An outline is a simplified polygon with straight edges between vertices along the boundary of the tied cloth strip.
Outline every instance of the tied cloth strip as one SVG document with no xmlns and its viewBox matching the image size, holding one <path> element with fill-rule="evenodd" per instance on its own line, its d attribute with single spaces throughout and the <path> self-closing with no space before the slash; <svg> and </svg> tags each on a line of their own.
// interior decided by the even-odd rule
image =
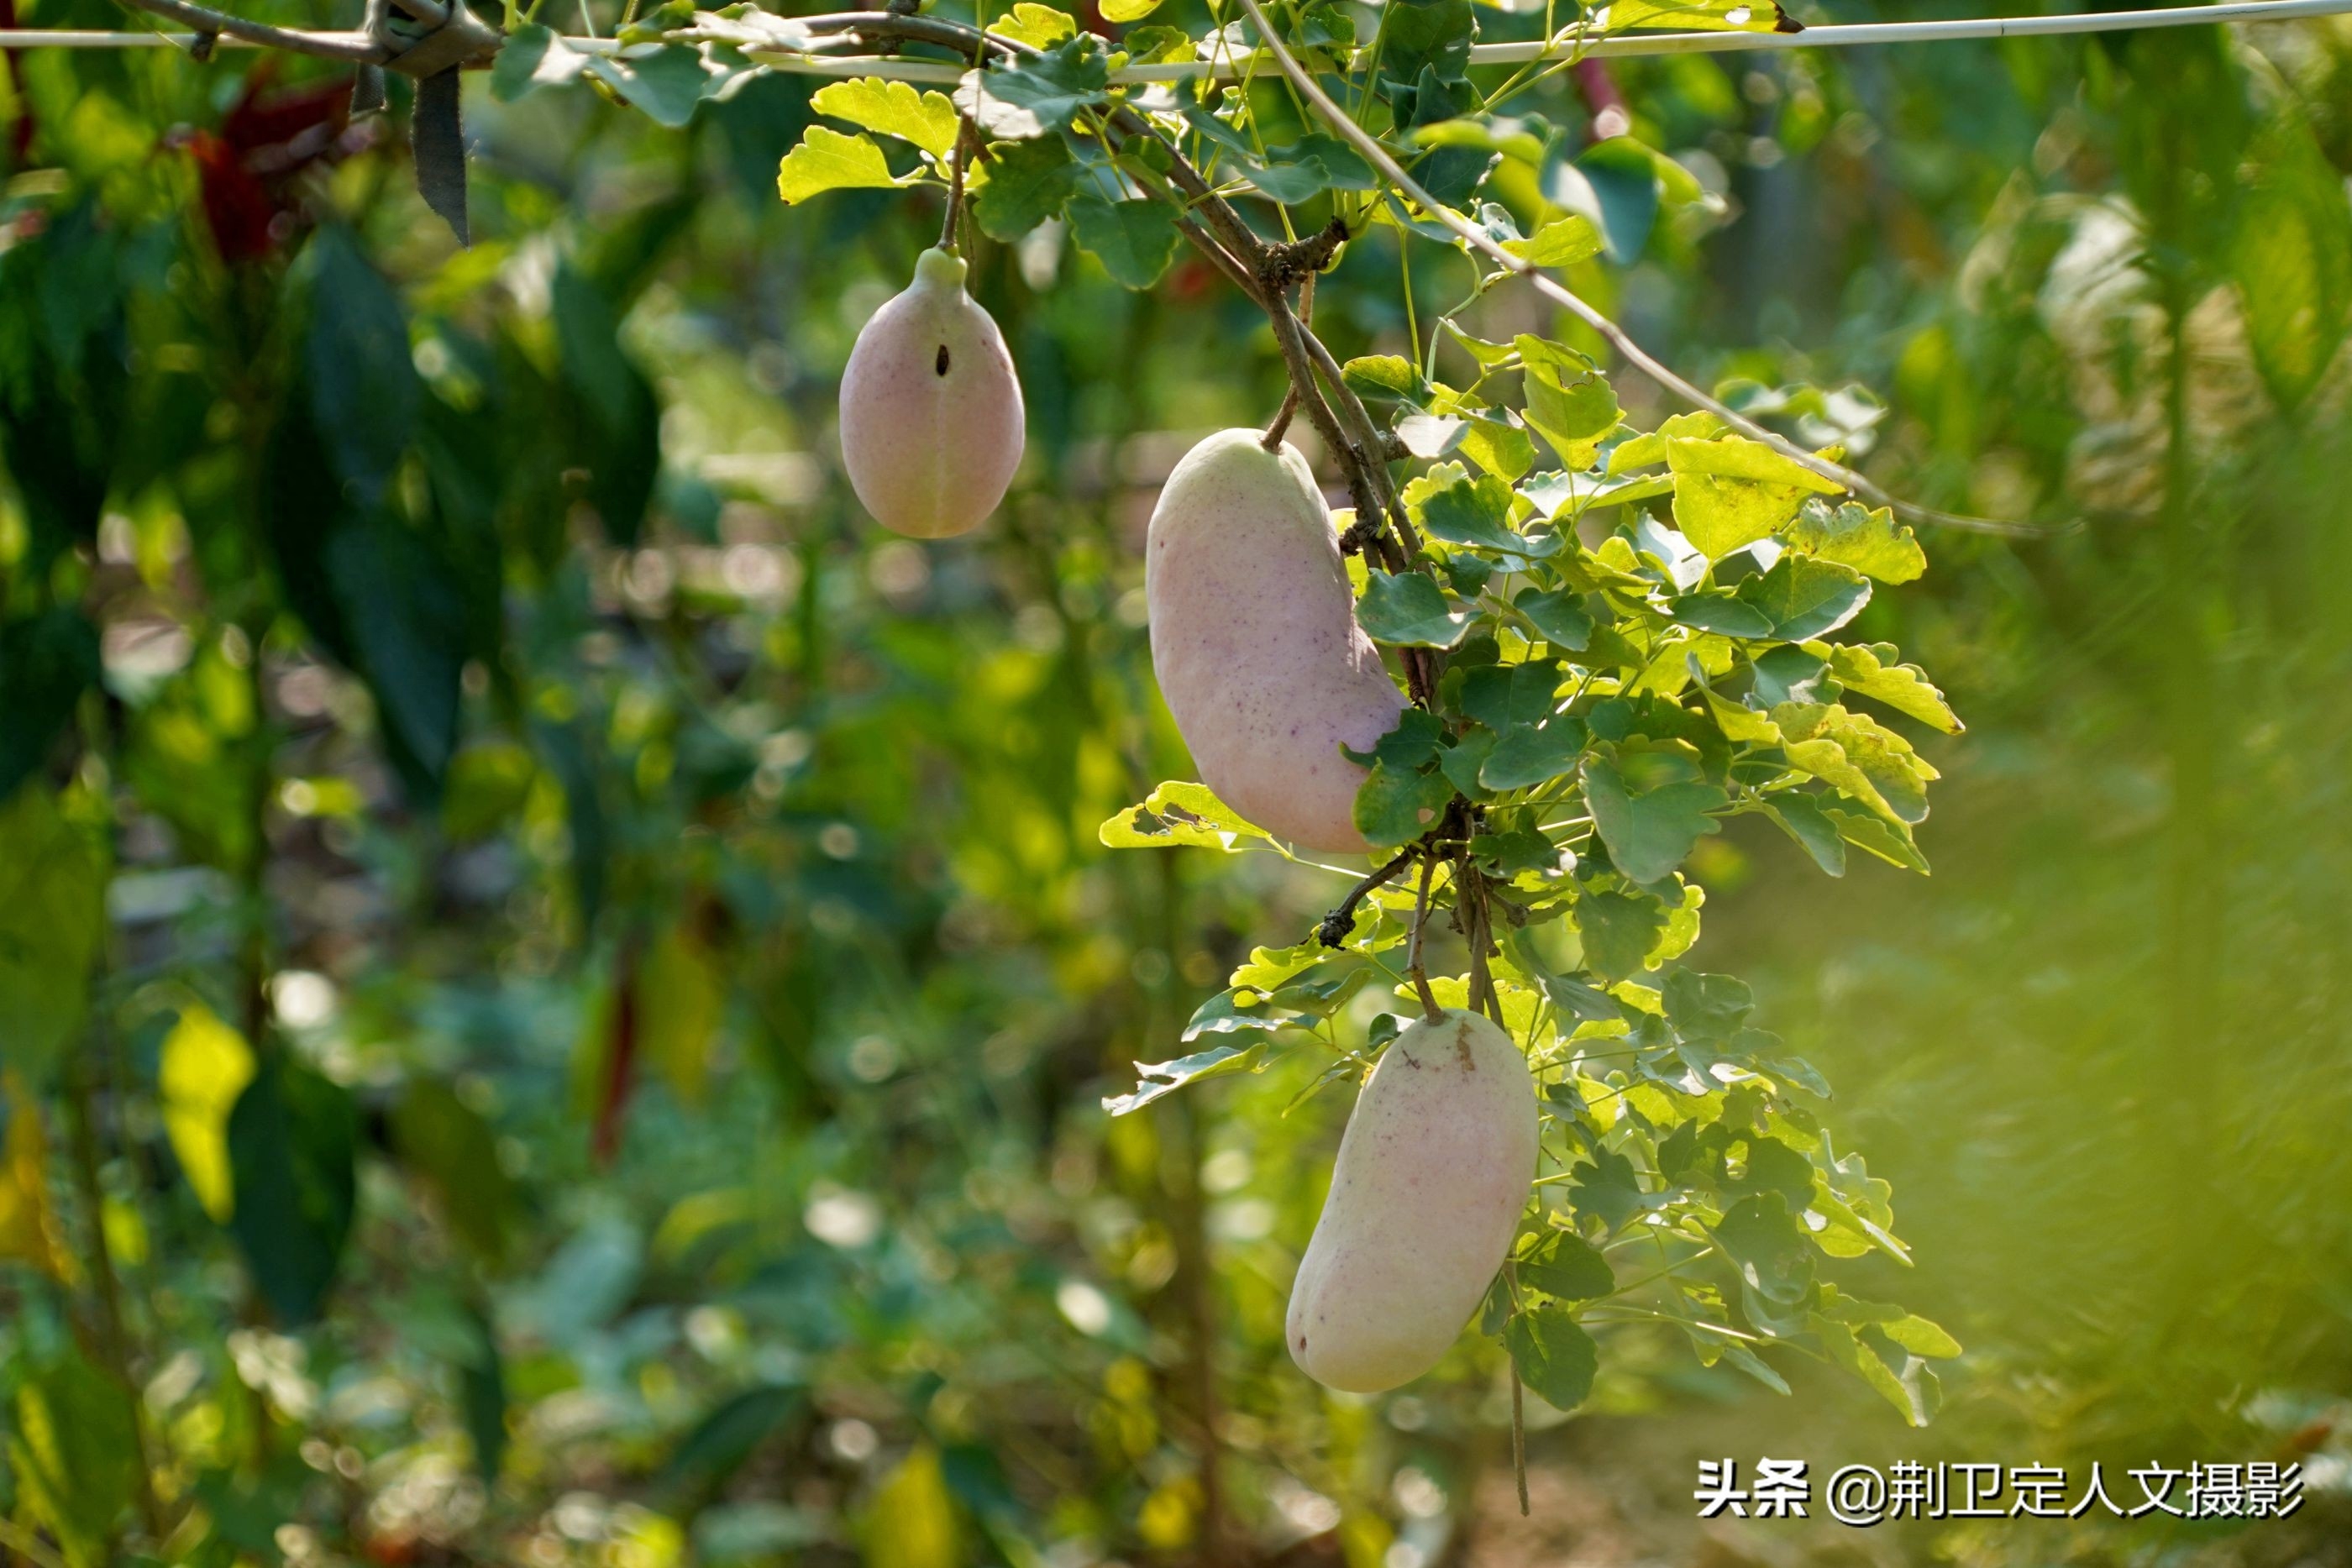
<svg viewBox="0 0 2352 1568">
<path fill-rule="evenodd" d="M 389 56 L 381 66 L 362 66 L 353 96 L 353 114 L 379 111 L 385 106 L 385 69 L 411 77 L 416 83 L 411 129 L 413 154 L 420 193 L 429 208 L 448 223 L 461 246 L 469 245 L 464 142 L 460 107 L 459 69 L 494 58 L 504 42 L 500 30 L 471 14 L 464 0 L 445 0 L 446 9 L 438 23 L 424 24 L 394 16 L 388 0 L 368 0 L 364 29 Z"/>
</svg>

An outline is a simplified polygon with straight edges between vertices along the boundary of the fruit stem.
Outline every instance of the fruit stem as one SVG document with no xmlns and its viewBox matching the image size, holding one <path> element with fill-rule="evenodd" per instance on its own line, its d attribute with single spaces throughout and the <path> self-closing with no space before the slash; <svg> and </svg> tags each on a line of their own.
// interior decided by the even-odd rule
<svg viewBox="0 0 2352 1568">
<path fill-rule="evenodd" d="M 950 186 L 939 247 L 951 255 L 960 255 L 958 233 L 964 205 L 965 176 L 968 161 L 976 149 L 978 137 L 973 119 L 968 114 L 961 118 L 956 142 L 950 152 Z"/>
</svg>

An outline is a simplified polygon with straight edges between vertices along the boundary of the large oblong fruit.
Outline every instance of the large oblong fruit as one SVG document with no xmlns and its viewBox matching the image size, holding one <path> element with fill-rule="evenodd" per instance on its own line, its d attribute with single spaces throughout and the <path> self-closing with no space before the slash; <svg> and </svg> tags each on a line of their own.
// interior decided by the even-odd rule
<svg viewBox="0 0 2352 1568">
<path fill-rule="evenodd" d="M 1341 743 L 1363 751 L 1392 727 L 1406 701 L 1355 620 L 1353 597 L 1328 509 L 1302 456 L 1288 444 L 1268 452 L 1259 431 L 1223 430 L 1197 444 L 1171 471 L 1150 520 L 1147 544 L 1146 589 L 1153 662 L 1161 692 L 1208 787 L 1249 821 L 1312 852 L 1347 853 L 1368 848 L 1353 823 L 1353 801 L 1365 770 L 1340 754 Z"/>
<path fill-rule="evenodd" d="M 920 254 L 911 286 L 885 304 L 861 329 L 845 370 L 840 393 L 840 435 L 845 466 L 858 497 L 878 522 L 902 535 L 932 539 L 964 533 L 981 523 L 1002 501 L 1024 449 L 1024 406 L 1020 386 L 1003 340 L 992 317 L 965 292 L 966 262 L 935 247 Z"/>
<path fill-rule="evenodd" d="M 1286 1342 L 1296 1364 L 1318 1382 L 1342 1391 L 1374 1394 L 1427 1373 L 1454 1342 L 1507 1256 L 1536 1170 L 1538 1113 L 1527 1059 L 1507 1033 L 1477 1014 L 1448 1009 L 1440 1021 L 1416 1021 L 1398 1035 L 1365 1084 L 1344 1134 L 1325 1206 L 1297 1274 L 1286 1316 Z"/>
</svg>

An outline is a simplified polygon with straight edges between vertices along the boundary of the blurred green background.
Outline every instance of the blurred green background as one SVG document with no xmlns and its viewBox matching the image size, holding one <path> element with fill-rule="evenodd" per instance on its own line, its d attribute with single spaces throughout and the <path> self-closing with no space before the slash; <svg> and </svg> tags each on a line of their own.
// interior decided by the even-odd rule
<svg viewBox="0 0 2352 1568">
<path fill-rule="evenodd" d="M 1133 295 L 1046 232 L 973 257 L 1029 396 L 1030 458 L 998 519 L 971 538 L 927 547 L 881 535 L 840 478 L 831 411 L 851 338 L 938 229 L 932 197 L 856 191 L 782 211 L 774 166 L 810 120 L 807 81 L 768 75 L 673 131 L 582 89 L 504 103 L 469 84 L 476 245 L 460 252 L 416 200 L 394 130 L 346 119 L 347 74 L 248 55 L 17 53 L 0 98 L 0 1044 L 9 1118 L 0 1190 L 1 1562 L 667 1563 L 1134 1564 L 2336 1563 L 2352 1562 L 2352 427 L 2340 340 L 2352 289 L 2352 25 L 1628 61 L 1554 79 L 1524 102 L 1582 141 L 1596 112 L 1676 157 L 1704 188 L 1573 280 L 1702 382 L 1867 387 L 1885 401 L 1860 461 L 1897 494 L 2052 527 L 2023 541 L 1928 530 L 1929 576 L 1874 601 L 1860 625 L 1936 671 L 1970 732 L 1916 738 L 1944 774 L 1923 881 L 1865 860 L 1835 883 L 1744 821 L 1703 845 L 1707 966 L 1753 981 L 1762 1018 L 1831 1079 L 1840 1137 L 1889 1180 L 1916 1269 L 1884 1285 L 1967 1344 L 1930 1429 L 1800 1364 L 1787 1400 L 1619 1327 L 1591 1405 L 1530 1431 L 1531 1518 L 1512 1500 L 1502 1358 L 1468 1337 L 1436 1375 L 1376 1400 L 1328 1396 L 1289 1366 L 1278 1322 L 1346 1109 L 1297 1063 L 1105 1116 L 1248 946 L 1303 936 L 1336 885 L 1250 858 L 1102 850 L 1096 824 L 1188 766 L 1150 681 L 1138 548 L 1157 481 L 1199 433 L 1269 415 L 1283 382 L 1264 321 L 1196 261 Z M 1689 1495 L 1701 1458 L 1916 1458 L 2071 1467 L 2302 1462 L 2303 1510 L 2265 1523 L 1698 1521 Z M 1344 354 L 1405 345 L 1396 247 L 1360 242 L 1318 291 L 1316 326 Z M 1423 323 L 1467 290 L 1467 265 L 1424 247 L 1411 278 Z M 99 0 L 36 0 L 22 26 L 122 26 Z M 1477 307 L 1494 337 L 1557 324 L 1507 289 Z M 259 1172 L 294 1198 L 281 1213 L 227 1201 Z M 59 936 L 103 894 L 100 950 Z M 1494 11 L 1487 37 L 1533 36 L 1540 18 Z"/>
</svg>

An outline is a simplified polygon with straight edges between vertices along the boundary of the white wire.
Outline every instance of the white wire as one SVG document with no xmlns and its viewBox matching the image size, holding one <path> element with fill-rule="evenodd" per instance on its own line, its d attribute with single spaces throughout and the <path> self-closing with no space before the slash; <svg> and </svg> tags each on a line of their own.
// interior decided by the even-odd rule
<svg viewBox="0 0 2352 1568">
<path fill-rule="evenodd" d="M 1613 36 L 1582 40 L 1572 30 L 1550 40 L 1475 45 L 1470 51 L 1471 65 L 1508 65 L 1570 57 L 1581 40 L 1583 56 L 1596 58 L 1852 47 L 2059 36 L 2221 24 L 2284 21 L 2352 14 L 2352 0 L 2234 0 L 2225 4 L 2070 15 L 1811 26 L 1796 33 L 1717 31 Z M 864 56 L 816 55 L 752 48 L 751 56 L 784 72 L 829 77 L 870 77 L 946 85 L 960 80 L 964 68 L 950 62 Z M 0 29 L 0 50 L 47 47 L 92 49 L 192 47 L 196 37 L 185 32 Z M 1272 61 L 1255 52 L 1210 60 L 1129 66 L 1110 74 L 1113 85 L 1168 82 L 1202 77 L 1230 80 Z M 560 41 L 581 54 L 620 53 L 613 39 L 568 37 Z M 236 37 L 221 37 L 219 47 L 257 47 Z M 363 34 L 321 33 L 310 36 L 363 41 Z"/>
</svg>

